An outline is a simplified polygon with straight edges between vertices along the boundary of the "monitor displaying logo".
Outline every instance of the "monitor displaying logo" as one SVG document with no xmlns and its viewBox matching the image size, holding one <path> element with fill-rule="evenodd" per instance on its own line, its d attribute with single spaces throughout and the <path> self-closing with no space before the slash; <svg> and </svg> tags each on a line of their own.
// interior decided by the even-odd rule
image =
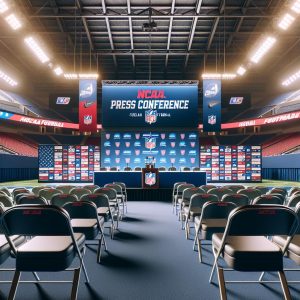
<svg viewBox="0 0 300 300">
<path fill-rule="evenodd" d="M 152 137 L 148 137 L 150 138 L 146 138 L 145 141 L 145 145 L 146 149 L 152 150 L 153 149 L 156 147 L 156 138 Z"/>
<path fill-rule="evenodd" d="M 156 174 L 151 172 L 147 173 L 145 173 L 145 184 L 151 186 L 156 184 Z"/>
<path fill-rule="evenodd" d="M 243 103 L 244 97 L 231 97 L 229 103 L 231 105 L 239 105 Z"/>
<path fill-rule="evenodd" d="M 149 110 L 145 111 L 145 121 L 146 123 L 151 124 L 156 123 L 157 119 L 157 117 L 158 115 L 156 110 Z"/>
<path fill-rule="evenodd" d="M 56 104 L 61 105 L 68 105 L 70 102 L 71 98 L 69 97 L 57 97 Z"/>
<path fill-rule="evenodd" d="M 213 125 L 217 124 L 216 123 L 216 115 L 209 115 L 208 118 L 208 124 Z"/>
<path fill-rule="evenodd" d="M 92 122 L 92 115 L 84 115 L 84 124 L 86 125 L 90 125 Z"/>
</svg>

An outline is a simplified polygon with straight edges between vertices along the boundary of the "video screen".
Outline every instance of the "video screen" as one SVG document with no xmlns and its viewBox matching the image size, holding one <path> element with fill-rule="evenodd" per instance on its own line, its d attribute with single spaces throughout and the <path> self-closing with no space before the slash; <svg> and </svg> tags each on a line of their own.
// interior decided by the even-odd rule
<svg viewBox="0 0 300 300">
<path fill-rule="evenodd" d="M 69 111 L 77 107 L 78 105 L 78 94 L 61 93 L 59 94 L 50 94 L 49 97 L 49 106 L 52 110 L 53 109 L 58 112 L 63 111 Z"/>
<path fill-rule="evenodd" d="M 205 171 L 207 174 L 207 182 L 261 182 L 261 146 L 225 146 L 222 145 L 218 146 L 200 146 L 200 167 L 201 171 Z"/>
<path fill-rule="evenodd" d="M 136 167 L 144 167 L 146 156 L 152 156 L 155 160 L 155 166 L 168 168 L 172 166 L 176 167 L 178 171 L 182 167 L 199 167 L 199 140 L 197 132 L 111 132 L 105 131 L 102 135 L 101 139 L 102 143 L 101 151 L 101 165 L 105 167 L 116 167 L 121 170 L 128 166 L 133 169 Z"/>
<path fill-rule="evenodd" d="M 91 145 L 87 146 L 75 145 L 39 145 L 38 153 L 39 167 L 39 182 L 93 182 L 94 175 L 94 171 L 100 171 L 100 147 Z"/>
</svg>

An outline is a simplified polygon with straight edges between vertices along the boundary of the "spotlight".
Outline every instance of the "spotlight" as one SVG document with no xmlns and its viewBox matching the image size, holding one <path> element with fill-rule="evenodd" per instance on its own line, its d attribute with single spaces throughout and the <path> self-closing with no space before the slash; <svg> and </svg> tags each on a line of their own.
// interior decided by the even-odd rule
<svg viewBox="0 0 300 300">
<path fill-rule="evenodd" d="M 241 65 L 237 70 L 237 74 L 241 76 L 243 76 L 246 72 L 246 68 L 245 67 Z"/>
<path fill-rule="evenodd" d="M 273 37 L 267 37 L 261 44 L 257 50 L 254 53 L 250 59 L 251 61 L 252 62 L 257 64 L 261 59 L 272 47 L 276 41 L 277 40 Z"/>
<path fill-rule="evenodd" d="M 1 14 L 7 11 L 9 7 L 8 7 L 7 3 L 3 0 L 0 0 L 0 14 Z"/>
<path fill-rule="evenodd" d="M 24 40 L 26 44 L 32 51 L 42 63 L 45 63 L 49 61 L 50 60 L 49 58 L 44 51 L 39 45 L 37 41 L 32 37 L 28 37 L 24 39 Z"/>
<path fill-rule="evenodd" d="M 58 67 L 54 67 L 56 68 L 53 70 L 56 75 L 59 76 L 64 73 L 63 72 L 63 71 L 61 67 L 60 66 L 56 66 Z"/>
<path fill-rule="evenodd" d="M 298 14 L 300 14 L 300 0 L 296 0 L 291 7 L 292 10 Z"/>
<path fill-rule="evenodd" d="M 282 83 L 283 86 L 288 86 L 300 78 L 300 70 L 290 76 L 285 80 Z"/>
<path fill-rule="evenodd" d="M 278 28 L 279 27 L 284 30 L 287 30 L 290 26 L 295 20 L 295 19 L 296 18 L 291 15 L 287 13 L 287 14 L 284 15 L 281 19 L 278 24 Z"/>
<path fill-rule="evenodd" d="M 16 14 L 11 14 L 6 17 L 5 18 L 6 21 L 10 26 L 13 30 L 17 30 L 21 28 L 22 26 L 21 22 L 20 21 L 15 15 Z"/>
<path fill-rule="evenodd" d="M 5 71 L 0 70 L 0 78 L 10 85 L 10 86 L 14 87 L 14 86 L 18 85 L 18 82 L 17 82 L 4 72 Z"/>
<path fill-rule="evenodd" d="M 218 79 L 227 80 L 231 80 L 235 78 L 236 78 L 236 74 L 232 73 L 203 73 L 202 75 L 202 79 Z"/>
</svg>

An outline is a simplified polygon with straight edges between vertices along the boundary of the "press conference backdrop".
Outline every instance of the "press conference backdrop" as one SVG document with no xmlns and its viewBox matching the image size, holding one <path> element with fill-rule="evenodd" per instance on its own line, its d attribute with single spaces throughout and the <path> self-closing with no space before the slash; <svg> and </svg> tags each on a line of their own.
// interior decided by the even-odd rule
<svg viewBox="0 0 300 300">
<path fill-rule="evenodd" d="M 261 146 L 225 146 L 221 145 L 219 146 L 200 146 L 200 167 L 201 171 L 206 171 L 207 175 L 207 181 L 210 182 L 261 182 Z"/>
<path fill-rule="evenodd" d="M 194 132 L 111 132 L 107 131 L 102 133 L 101 140 L 101 165 L 105 167 L 118 167 L 120 170 L 127 166 L 131 167 L 132 169 L 136 167 L 143 167 L 145 164 L 145 158 L 148 156 L 153 156 L 156 161 L 156 167 L 167 167 L 175 166 L 177 169 L 181 167 L 199 167 L 199 142 L 198 133 Z"/>
<path fill-rule="evenodd" d="M 107 85 L 103 82 L 102 91 L 102 123 L 103 127 L 145 127 L 149 128 L 162 127 L 192 127 L 196 128 L 198 125 L 198 84 L 182 85 Z"/>
<path fill-rule="evenodd" d="M 99 146 L 62 145 L 39 145 L 38 153 L 39 169 L 39 182 L 93 182 L 94 171 L 100 171 L 100 150 Z"/>
</svg>

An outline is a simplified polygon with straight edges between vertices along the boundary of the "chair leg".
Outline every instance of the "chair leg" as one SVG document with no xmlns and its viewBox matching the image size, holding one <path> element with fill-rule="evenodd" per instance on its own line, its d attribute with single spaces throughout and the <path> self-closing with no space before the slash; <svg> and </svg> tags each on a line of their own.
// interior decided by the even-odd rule
<svg viewBox="0 0 300 300">
<path fill-rule="evenodd" d="M 226 289 L 224 277 L 224 272 L 223 268 L 217 267 L 218 278 L 219 284 L 219 288 L 220 296 L 221 300 L 226 300 L 227 298 L 226 293 Z"/>
<path fill-rule="evenodd" d="M 197 242 L 198 250 L 198 254 L 199 262 L 202 263 L 202 249 L 201 245 L 202 247 L 201 243 L 201 239 L 199 239 L 198 235 L 197 238 Z"/>
<path fill-rule="evenodd" d="M 38 272 L 33 272 L 33 274 L 36 280 L 39 281 L 40 281 L 40 279 L 37 273 Z"/>
<path fill-rule="evenodd" d="M 260 278 L 259 276 L 259 281 L 262 281 L 264 276 L 265 272 L 262 272 Z"/>
<path fill-rule="evenodd" d="M 81 268 L 76 268 L 74 271 L 73 281 L 72 283 L 71 298 L 69 299 L 73 300 L 76 300 L 77 298 L 78 288 L 80 276 Z"/>
<path fill-rule="evenodd" d="M 101 264 L 100 263 L 101 259 L 101 255 L 102 241 L 102 237 L 101 237 L 98 242 L 97 255 L 97 263 Z"/>
<path fill-rule="evenodd" d="M 291 300 L 291 297 L 287 282 L 285 275 L 283 271 L 279 271 L 278 273 L 281 285 L 284 295 L 284 299 L 287 300 Z"/>
<path fill-rule="evenodd" d="M 83 258 L 85 254 L 86 249 L 87 248 L 83 247 L 82 252 L 82 258 L 80 260 L 81 266 L 83 269 L 86 280 L 86 281 L 84 282 L 89 283 L 89 279 L 86 268 L 84 263 Z"/>
<path fill-rule="evenodd" d="M 8 299 L 9 300 L 14 300 L 16 293 L 19 281 L 21 274 L 21 272 L 16 270 L 14 274 L 13 280 L 12 283 L 9 294 Z"/>
<path fill-rule="evenodd" d="M 186 235 L 186 239 L 189 239 L 190 230 L 189 221 L 188 223 L 188 219 L 186 216 L 185 227 L 184 225 Z"/>
</svg>

